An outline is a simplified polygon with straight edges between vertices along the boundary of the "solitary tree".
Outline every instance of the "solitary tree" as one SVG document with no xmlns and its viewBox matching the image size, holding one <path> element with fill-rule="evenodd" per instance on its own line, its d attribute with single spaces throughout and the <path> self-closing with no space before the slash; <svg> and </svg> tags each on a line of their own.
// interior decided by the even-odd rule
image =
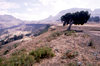
<svg viewBox="0 0 100 66">
<path fill-rule="evenodd" d="M 78 25 L 82 25 L 87 22 L 90 17 L 90 13 L 89 15 L 88 11 L 79 11 L 81 12 L 69 13 L 64 14 L 66 15 L 61 16 L 61 21 L 63 22 L 63 26 L 65 26 L 67 24 L 68 25 L 69 23 L 69 28 L 68 26 L 67 30 L 70 30 L 72 25 L 73 24 Z"/>
</svg>

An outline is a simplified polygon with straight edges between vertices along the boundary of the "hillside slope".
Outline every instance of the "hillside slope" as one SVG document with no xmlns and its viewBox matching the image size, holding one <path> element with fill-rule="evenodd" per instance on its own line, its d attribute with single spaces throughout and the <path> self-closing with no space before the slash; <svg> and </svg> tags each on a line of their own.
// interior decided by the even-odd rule
<svg viewBox="0 0 100 66">
<path fill-rule="evenodd" d="M 84 26 L 80 27 L 82 26 L 77 27 L 79 26 L 73 26 L 72 29 L 77 31 L 69 31 L 71 32 L 66 31 L 67 25 L 66 27 L 58 26 L 53 26 L 48 30 L 49 31 L 45 33 L 40 35 L 41 36 L 34 37 L 30 37 L 31 39 L 24 41 L 23 41 L 20 43 L 19 44 L 16 48 L 14 48 L 11 50 L 5 55 L 3 56 L 7 57 L 11 57 L 12 54 L 16 52 L 20 51 L 24 49 L 26 51 L 22 51 L 24 52 L 28 54 L 29 54 L 29 52 L 38 48 L 46 46 L 52 48 L 53 51 L 55 55 L 53 58 L 47 59 L 42 60 L 40 63 L 36 63 L 33 65 L 38 66 L 66 66 L 64 65 L 70 66 L 74 66 L 76 64 L 81 64 L 83 66 L 93 65 L 94 66 L 99 66 L 100 62 L 100 54 L 99 47 L 98 43 L 100 42 L 96 43 L 95 38 L 92 37 L 96 37 L 94 36 L 96 35 L 92 36 L 91 35 L 87 33 L 93 31 L 99 31 L 99 30 L 100 27 L 95 27 L 99 29 L 98 30 L 95 30 L 93 26 L 93 29 L 92 27 Z M 4 50 L 4 48 L 2 49 L 1 47 L 1 50 Z M 100 38 L 99 35 L 98 37 Z"/>
</svg>

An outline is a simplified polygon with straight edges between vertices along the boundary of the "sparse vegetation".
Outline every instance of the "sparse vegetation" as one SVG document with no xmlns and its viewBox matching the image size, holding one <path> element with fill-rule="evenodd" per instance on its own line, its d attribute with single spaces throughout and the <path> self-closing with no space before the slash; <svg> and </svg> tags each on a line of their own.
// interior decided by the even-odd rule
<svg viewBox="0 0 100 66">
<path fill-rule="evenodd" d="M 9 51 L 10 50 L 4 50 L 6 51 L 2 54 L 6 55 Z"/>
<path fill-rule="evenodd" d="M 83 36 L 82 34 L 82 37 L 87 38 L 90 36 L 88 34 L 84 34 Z"/>
<path fill-rule="evenodd" d="M 15 49 L 18 45 L 16 44 L 15 44 L 13 45 Z"/>
<path fill-rule="evenodd" d="M 75 31 L 68 31 L 64 30 L 66 31 L 58 31 L 54 32 L 51 34 L 49 34 L 51 35 L 47 37 L 47 41 L 49 42 L 54 39 L 56 39 L 56 37 L 58 37 L 64 34 L 64 35 L 68 36 L 75 35 Z"/>
<path fill-rule="evenodd" d="M 58 31 L 53 33 L 49 36 L 53 37 L 57 37 L 63 34 L 64 33 Z"/>
<path fill-rule="evenodd" d="M 70 35 L 75 34 L 75 31 L 64 31 L 64 35 L 68 36 L 72 36 Z"/>
<path fill-rule="evenodd" d="M 39 62 L 41 59 L 53 57 L 54 55 L 54 53 L 53 53 L 51 48 L 45 47 L 41 47 L 43 48 L 39 48 L 34 51 L 32 51 L 28 54 L 23 53 L 23 50 L 22 50 L 18 52 L 15 52 L 14 55 L 13 53 L 11 57 L 3 61 L 3 63 L 2 63 L 2 59 L 0 57 L 0 64 L 1 62 L 2 64 L 2 66 L 32 66 L 35 62 Z"/>
<path fill-rule="evenodd" d="M 62 32 L 56 31 L 58 32 L 55 32 L 51 34 L 49 34 L 51 35 L 47 37 L 47 41 L 49 42 L 59 36 L 63 34 L 63 32 Z"/>
<path fill-rule="evenodd" d="M 31 50 L 30 55 L 33 55 L 36 61 L 39 62 L 41 59 L 53 57 L 54 55 L 54 53 L 53 53 L 51 48 L 45 47 L 41 47 L 43 48 L 39 48 L 34 51 L 32 51 Z"/>
<path fill-rule="evenodd" d="M 93 46 L 93 41 L 91 39 L 88 44 L 88 46 Z"/>
<path fill-rule="evenodd" d="M 3 59 L 0 57 L 0 64 L 2 64 Z"/>
<path fill-rule="evenodd" d="M 12 53 L 12 56 L 20 55 L 24 54 L 26 50 L 24 48 L 20 50 L 16 50 L 16 51 Z"/>
<path fill-rule="evenodd" d="M 93 64 L 89 63 L 87 63 L 86 66 L 93 66 Z"/>
<path fill-rule="evenodd" d="M 13 56 L 6 60 L 4 62 L 2 65 L 3 66 L 32 66 L 35 62 L 34 57 L 29 55 L 23 55 L 25 54 L 18 56 Z"/>
<path fill-rule="evenodd" d="M 66 58 L 72 59 L 76 57 L 77 55 L 78 57 L 78 52 L 77 51 L 67 50 L 66 52 L 62 57 L 62 59 L 68 59 Z"/>
<path fill-rule="evenodd" d="M 72 62 L 67 65 L 69 66 L 78 66 L 76 62 Z"/>
</svg>

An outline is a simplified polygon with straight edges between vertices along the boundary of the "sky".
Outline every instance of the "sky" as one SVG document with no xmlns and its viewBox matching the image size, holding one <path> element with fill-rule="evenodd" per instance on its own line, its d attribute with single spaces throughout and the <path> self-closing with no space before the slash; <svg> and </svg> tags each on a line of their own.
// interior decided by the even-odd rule
<svg viewBox="0 0 100 66">
<path fill-rule="evenodd" d="M 0 0 L 0 15 L 2 15 L 6 14 L 11 15 L 17 18 L 19 18 L 23 20 L 39 20 L 44 19 L 50 16 L 50 15 L 54 16 L 61 11 L 64 10 L 72 8 L 88 8 L 92 10 L 97 9 L 95 8 L 100 8 L 100 0 Z"/>
</svg>

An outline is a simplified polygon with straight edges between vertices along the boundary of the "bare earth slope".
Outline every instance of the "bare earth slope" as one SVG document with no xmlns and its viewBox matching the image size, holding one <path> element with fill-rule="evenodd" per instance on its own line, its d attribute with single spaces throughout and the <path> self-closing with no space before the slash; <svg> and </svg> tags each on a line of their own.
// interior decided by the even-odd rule
<svg viewBox="0 0 100 66">
<path fill-rule="evenodd" d="M 52 49 L 55 54 L 56 55 L 52 58 L 50 59 L 46 59 L 42 60 L 40 63 L 36 63 L 33 65 L 38 66 L 69 66 L 69 64 L 76 64 L 74 63 L 81 64 L 83 66 L 93 65 L 94 66 L 99 66 L 100 62 L 100 52 L 99 45 L 100 47 L 99 43 L 100 44 L 99 38 L 100 40 L 100 35 L 98 34 L 100 31 L 100 27 L 98 26 L 90 27 L 92 26 L 73 26 L 72 29 L 77 31 L 75 32 L 67 33 L 69 32 L 65 31 L 67 27 L 66 25 L 66 27 L 58 26 L 51 26 L 53 27 L 49 29 L 48 32 L 45 33 L 40 35 L 41 36 L 34 37 L 30 37 L 31 39 L 26 41 L 22 41 L 17 47 L 9 51 L 9 53 L 3 56 L 9 57 L 12 53 L 22 50 L 23 49 L 25 49 L 27 54 L 28 53 L 30 52 L 30 51 L 40 47 L 47 46 L 51 48 L 52 48 Z M 75 53 L 75 57 L 71 58 L 67 58 L 65 57 L 69 51 L 72 53 L 69 53 L 68 57 L 73 54 Z M 93 45 L 91 46 L 88 45 L 91 43 L 91 40 Z M 96 33 L 94 32 L 97 31 Z"/>
</svg>

